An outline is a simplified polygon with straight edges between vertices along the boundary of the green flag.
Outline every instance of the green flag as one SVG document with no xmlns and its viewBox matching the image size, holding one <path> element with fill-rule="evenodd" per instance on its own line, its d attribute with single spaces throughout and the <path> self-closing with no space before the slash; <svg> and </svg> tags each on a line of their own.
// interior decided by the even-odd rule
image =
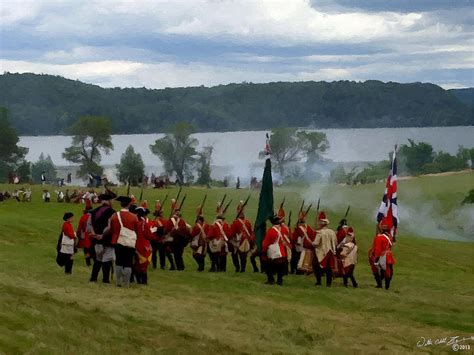
<svg viewBox="0 0 474 355">
<path fill-rule="evenodd" d="M 258 251 L 260 252 L 262 247 L 262 243 L 266 232 L 266 224 L 268 217 L 273 215 L 274 212 L 273 207 L 273 186 L 271 168 L 271 161 L 268 157 L 265 162 L 265 166 L 262 180 L 262 184 L 260 193 L 258 209 L 256 220 L 254 227 L 255 234 Z"/>
</svg>

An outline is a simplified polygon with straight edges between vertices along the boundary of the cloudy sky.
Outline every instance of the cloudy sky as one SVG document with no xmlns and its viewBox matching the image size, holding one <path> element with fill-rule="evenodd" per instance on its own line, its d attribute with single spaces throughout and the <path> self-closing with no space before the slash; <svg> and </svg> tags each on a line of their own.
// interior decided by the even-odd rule
<svg viewBox="0 0 474 355">
<path fill-rule="evenodd" d="M 209 86 L 234 82 L 366 80 L 372 79 L 402 82 L 433 82 L 445 88 L 474 87 L 474 0 L 292 0 L 280 1 L 252 0 L 178 0 L 174 1 L 116 0 L 88 1 L 0 0 L 0 71 L 56 74 L 107 87 L 142 87 L 155 88 L 204 85 Z"/>
</svg>

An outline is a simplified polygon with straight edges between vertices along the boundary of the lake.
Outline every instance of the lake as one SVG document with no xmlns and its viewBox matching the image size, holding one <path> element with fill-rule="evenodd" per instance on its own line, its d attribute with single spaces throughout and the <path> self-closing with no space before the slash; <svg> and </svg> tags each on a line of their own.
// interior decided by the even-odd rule
<svg viewBox="0 0 474 355">
<path fill-rule="evenodd" d="M 443 150 L 452 154 L 457 152 L 459 144 L 468 147 L 474 147 L 474 126 L 462 127 L 397 128 L 355 129 L 323 129 L 317 130 L 326 133 L 330 146 L 325 157 L 334 161 L 343 163 L 356 162 L 379 161 L 387 158 L 394 145 L 408 143 L 408 139 L 426 142 L 432 145 L 435 151 Z M 262 150 L 265 144 L 265 131 L 237 131 L 239 132 L 205 133 L 198 133 L 193 135 L 199 140 L 200 147 L 211 144 L 215 147 L 212 158 L 212 165 L 216 167 L 217 175 L 248 176 L 254 173 L 252 166 L 259 162 L 258 152 Z M 134 134 L 132 135 L 112 135 L 114 150 L 108 155 L 103 155 L 102 164 L 108 166 L 112 166 L 119 163 L 121 155 L 130 144 L 141 154 L 147 169 L 147 173 L 161 173 L 162 165 L 158 157 L 152 154 L 148 146 L 164 134 Z M 54 163 L 59 166 L 71 165 L 60 156 L 64 150 L 71 142 L 71 136 L 21 136 L 19 145 L 30 148 L 26 159 L 35 162 L 42 152 L 46 155 L 50 155 Z M 108 169 L 107 175 L 113 175 L 112 170 Z M 256 174 L 259 177 L 261 173 L 261 166 Z"/>
</svg>

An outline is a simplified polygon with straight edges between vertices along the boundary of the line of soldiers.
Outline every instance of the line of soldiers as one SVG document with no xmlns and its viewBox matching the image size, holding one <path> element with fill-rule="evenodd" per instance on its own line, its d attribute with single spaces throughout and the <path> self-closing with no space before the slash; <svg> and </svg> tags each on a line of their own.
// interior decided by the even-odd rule
<svg viewBox="0 0 474 355">
<path fill-rule="evenodd" d="M 273 226 L 267 231 L 259 253 L 252 224 L 245 216 L 245 207 L 248 201 L 239 201 L 235 220 L 229 225 L 226 221 L 225 215 L 230 204 L 225 205 L 225 198 L 217 204 L 215 221 L 206 223 L 203 213 L 205 198 L 197 210 L 194 226 L 187 224 L 180 213 L 185 197 L 178 206 L 178 199 L 171 199 L 171 214 L 169 220 L 164 217 L 162 202 L 156 201 L 153 218 L 148 218 L 150 211 L 145 200 L 138 207 L 135 200 L 127 196 L 116 196 L 109 190 L 99 196 L 100 206 L 93 209 L 90 199 L 85 200 L 86 206 L 74 237 L 78 239 L 77 248 L 83 249 L 87 265 L 93 264 L 90 281 L 97 282 L 101 270 L 103 283 L 110 283 L 111 273 L 115 271 L 117 286 L 127 286 L 134 280 L 143 285 L 148 283 L 147 271 L 150 265 L 164 269 L 168 260 L 170 270 L 185 270 L 183 254 L 189 244 L 199 272 L 204 271 L 207 256 L 210 263 L 209 272 L 227 272 L 227 257 L 230 253 L 235 272 L 246 272 L 249 255 L 254 272 L 266 272 L 268 284 L 276 283 L 282 285 L 284 276 L 289 273 L 299 275 L 314 273 L 317 287 L 325 276 L 327 286 L 331 286 L 333 278 L 341 277 L 345 286 L 351 281 L 353 287 L 357 287 L 354 271 L 357 260 L 358 249 L 353 228 L 348 226 L 345 219 L 341 220 L 336 232 L 329 228 L 329 221 L 323 211 L 317 215 L 317 229 L 305 223 L 309 208 L 300 210 L 297 223 L 292 232 L 285 222 L 285 212 L 282 205 L 277 214 L 268 218 Z M 375 238 L 369 257 L 378 288 L 385 279 L 386 290 L 390 285 L 394 261 L 391 251 L 393 240 L 390 235 L 388 226 L 383 220 L 379 226 L 380 231 Z M 63 249 L 70 253 L 70 229 L 71 217 L 69 214 L 58 243 L 58 257 Z M 112 207 L 113 198 L 120 202 L 121 210 L 117 212 Z M 72 262 L 66 269 L 67 274 L 72 271 Z M 260 259 L 260 271 L 257 265 L 256 259 Z M 65 240 L 65 249 L 60 245 Z"/>
</svg>

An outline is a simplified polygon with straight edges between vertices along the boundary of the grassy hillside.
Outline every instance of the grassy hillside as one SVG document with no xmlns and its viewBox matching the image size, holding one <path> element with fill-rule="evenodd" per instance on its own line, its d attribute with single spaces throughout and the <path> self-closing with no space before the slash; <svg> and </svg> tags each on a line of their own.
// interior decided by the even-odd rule
<svg viewBox="0 0 474 355">
<path fill-rule="evenodd" d="M 329 128 L 349 128 L 451 126 L 474 125 L 474 114 L 470 107 L 454 95 L 438 86 L 428 83 L 401 83 L 373 81 L 358 82 L 352 81 L 322 82 L 280 82 L 261 84 L 243 83 L 209 87 L 169 88 L 158 90 L 151 90 L 143 88 L 104 88 L 52 75 L 18 74 L 6 73 L 0 76 L 0 105 L 9 109 L 14 126 L 21 135 L 39 135 L 62 134 L 78 117 L 86 115 L 103 115 L 112 118 L 114 133 L 147 133 L 164 132 L 170 125 L 184 120 L 193 124 L 198 131 L 205 132 L 217 131 L 270 129 L 283 126 Z"/>
<path fill-rule="evenodd" d="M 55 263 L 55 246 L 63 212 L 71 209 L 79 217 L 82 206 L 40 202 L 40 187 L 36 187 L 31 204 L 9 201 L 0 203 L 0 353 L 119 353 L 129 352 L 152 353 L 318 353 L 323 352 L 386 353 L 403 353 L 420 351 L 416 346 L 421 337 L 434 338 L 457 336 L 471 336 L 474 332 L 474 302 L 473 243 L 420 238 L 408 233 L 403 225 L 394 252 L 397 260 L 393 288 L 389 291 L 374 289 L 366 254 L 373 236 L 373 214 L 379 202 L 382 184 L 351 187 L 277 189 L 276 202 L 286 195 L 288 210 L 296 211 L 303 194 L 307 200 L 320 195 L 334 227 L 348 201 L 352 206 L 350 220 L 356 230 L 360 251 L 356 275 L 361 288 L 343 288 L 341 280 L 336 280 L 332 288 L 316 288 L 312 276 L 288 276 L 283 287 L 263 285 L 265 277 L 259 273 L 234 274 L 231 266 L 226 274 L 198 273 L 188 249 L 186 253 L 186 268 L 185 272 L 149 271 L 149 286 L 118 290 L 114 285 L 88 284 L 90 270 L 85 265 L 82 254 L 77 254 L 72 276 L 66 277 Z M 431 201 L 441 201 L 441 212 L 448 214 L 457 209 L 458 201 L 474 184 L 472 173 L 451 176 L 419 178 L 400 182 L 400 205 L 409 204 L 423 194 Z M 189 188 L 184 217 L 190 222 L 204 191 L 209 194 L 206 215 L 211 218 L 215 203 L 225 192 L 235 201 L 246 196 L 246 191 Z M 450 352 L 451 347 L 439 345 L 425 348 L 426 352 Z M 147 190 L 145 194 L 149 201 L 164 197 L 164 192 Z M 255 192 L 248 210 L 249 217 L 254 218 L 257 197 Z M 171 197 L 177 190 L 167 190 Z M 9 187 L 0 184 L 0 190 Z"/>
</svg>

